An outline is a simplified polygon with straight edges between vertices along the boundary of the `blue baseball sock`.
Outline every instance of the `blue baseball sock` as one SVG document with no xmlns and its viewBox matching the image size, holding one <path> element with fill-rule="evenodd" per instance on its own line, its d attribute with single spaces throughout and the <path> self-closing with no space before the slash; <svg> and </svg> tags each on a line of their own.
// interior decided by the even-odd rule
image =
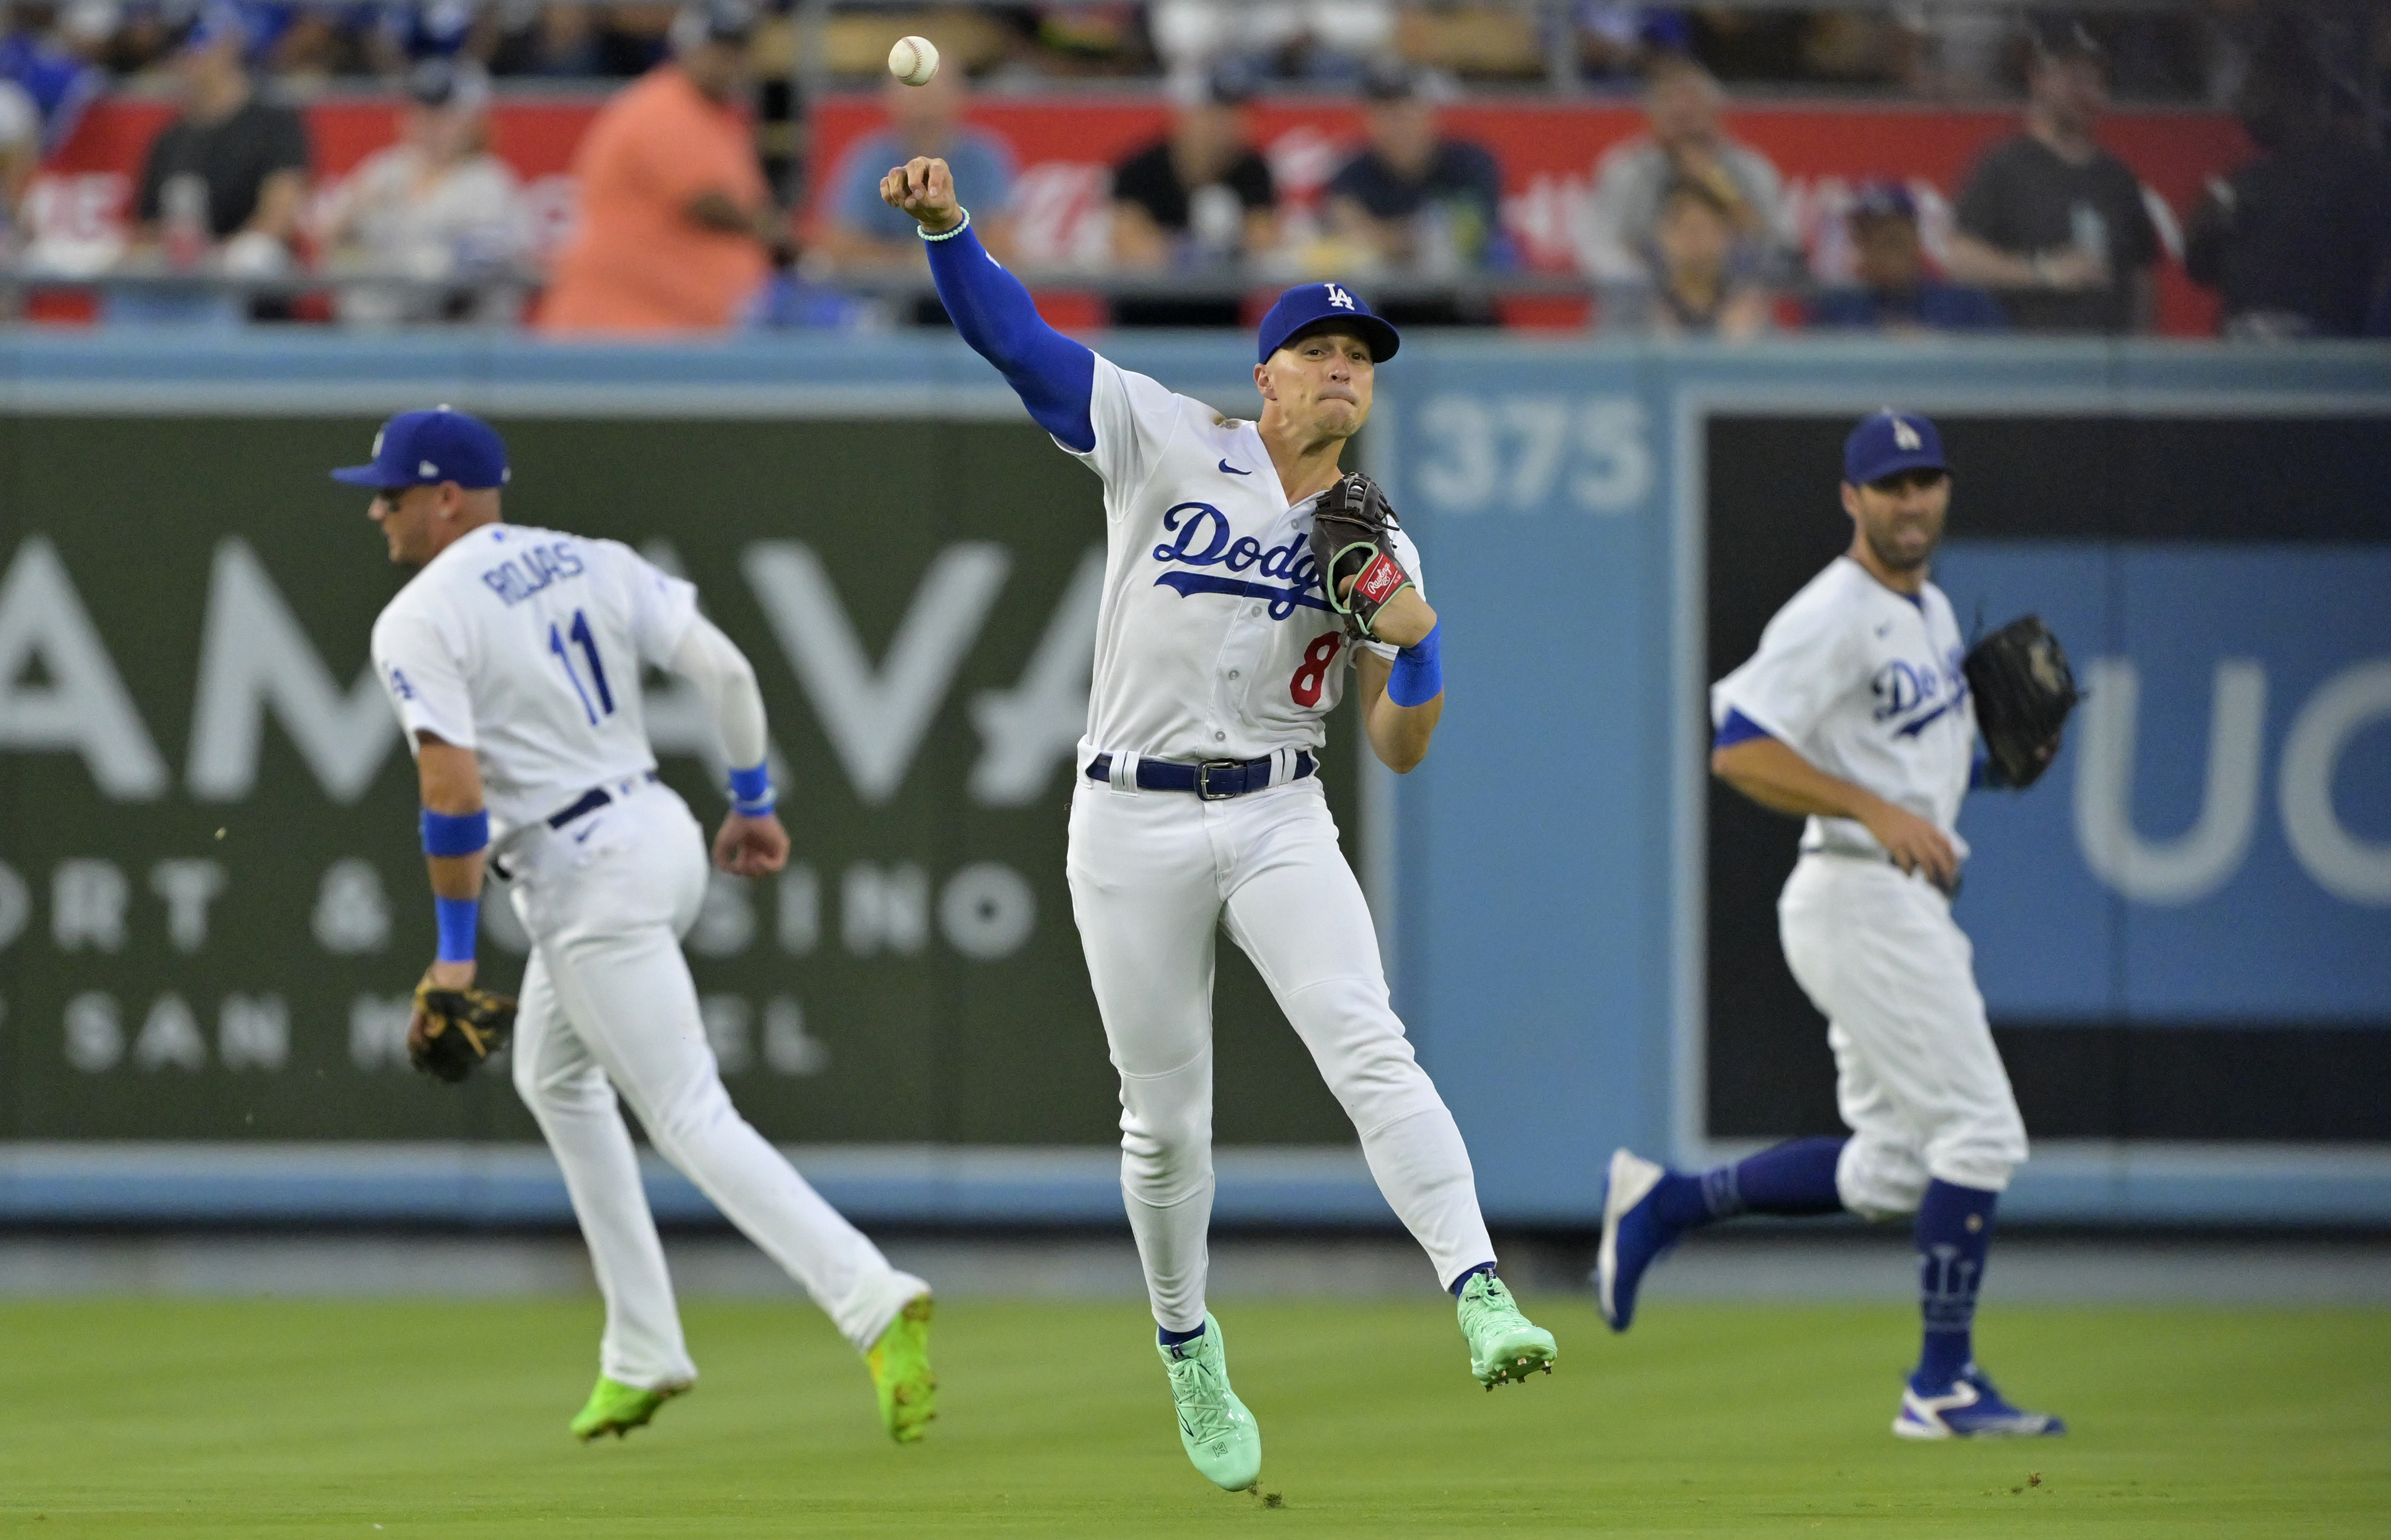
<svg viewBox="0 0 2391 1540">
<path fill-rule="evenodd" d="M 1802 1216 L 1838 1212 L 1842 1209 L 1836 1184 L 1836 1171 L 1844 1138 L 1816 1137 L 1787 1141 L 1734 1164 L 1720 1167 L 1700 1176 L 1670 1172 L 1655 1190 L 1657 1217 L 1673 1231 L 1688 1229 L 1742 1213 Z"/>
<path fill-rule="evenodd" d="M 1482 1275 L 1492 1278 L 1497 1276 L 1495 1263 L 1490 1261 L 1471 1267 L 1456 1277 L 1449 1287 L 1449 1290 L 1456 1299 L 1462 1294 L 1471 1278 Z"/>
<path fill-rule="evenodd" d="M 1972 1361 L 1972 1320 L 1991 1236 L 1997 1193 L 1934 1180 L 1928 1184 L 1916 1218 L 1923 1335 L 1922 1352 L 1910 1386 L 1922 1396 L 1945 1392 Z"/>
<path fill-rule="evenodd" d="M 1176 1331 L 1167 1327 L 1157 1327 L 1158 1341 L 1165 1348 L 1176 1349 L 1204 1334 L 1205 1326 L 1200 1323 L 1196 1327 L 1187 1331 Z"/>
</svg>

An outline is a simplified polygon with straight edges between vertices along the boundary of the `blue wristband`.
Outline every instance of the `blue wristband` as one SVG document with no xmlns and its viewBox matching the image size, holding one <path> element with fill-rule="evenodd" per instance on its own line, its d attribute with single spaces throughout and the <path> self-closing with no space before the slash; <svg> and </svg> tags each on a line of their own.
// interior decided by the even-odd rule
<svg viewBox="0 0 2391 1540">
<path fill-rule="evenodd" d="M 420 814 L 422 848 L 428 855 L 435 857 L 458 857 L 471 855 L 486 848 L 489 842 L 489 819 L 485 809 L 459 815 L 443 814 L 427 808 Z"/>
<path fill-rule="evenodd" d="M 1386 694 L 1399 706 L 1411 707 L 1427 704 L 1441 693 L 1443 687 L 1441 661 L 1441 620 L 1425 638 L 1398 653 L 1391 666 Z"/>
<path fill-rule="evenodd" d="M 480 902 L 478 899 L 452 899 L 434 896 L 438 933 L 437 960 L 444 963 L 469 962 L 474 960 Z"/>
<path fill-rule="evenodd" d="M 735 810 L 742 816 L 753 818 L 765 816 L 772 812 L 776 804 L 776 795 L 769 777 L 769 760 L 745 770 L 732 769 L 729 776 L 729 786 Z"/>
</svg>

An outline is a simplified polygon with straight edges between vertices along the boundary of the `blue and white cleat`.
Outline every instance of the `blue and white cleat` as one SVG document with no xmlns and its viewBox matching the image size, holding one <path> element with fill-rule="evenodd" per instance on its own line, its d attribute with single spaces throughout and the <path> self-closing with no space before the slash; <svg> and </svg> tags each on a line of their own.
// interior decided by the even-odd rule
<svg viewBox="0 0 2391 1540">
<path fill-rule="evenodd" d="M 2065 1423 L 2056 1416 L 2023 1411 L 2008 1404 L 1983 1371 L 1971 1363 L 1944 1392 L 1929 1397 L 1906 1385 L 1900 1408 L 1891 1428 L 1895 1435 L 1909 1440 L 1929 1441 L 1960 1438 L 2044 1437 L 2063 1435 Z"/>
<path fill-rule="evenodd" d="M 1601 1239 L 1595 1276 L 1601 1315 L 1615 1332 L 1624 1332 L 1632 1323 L 1637 1290 L 1646 1269 L 1679 1237 L 1661 1223 L 1652 1196 L 1667 1170 L 1623 1148 L 1615 1150 L 1609 1166 Z"/>
</svg>

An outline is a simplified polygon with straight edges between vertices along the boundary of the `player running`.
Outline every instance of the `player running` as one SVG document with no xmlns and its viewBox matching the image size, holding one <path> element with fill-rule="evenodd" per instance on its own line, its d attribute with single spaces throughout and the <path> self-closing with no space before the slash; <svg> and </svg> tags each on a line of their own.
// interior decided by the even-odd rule
<svg viewBox="0 0 2391 1540">
<path fill-rule="evenodd" d="M 882 197 L 918 220 L 941 299 L 965 340 L 1002 370 L 1040 425 L 1104 480 L 1109 544 L 1086 736 L 1079 749 L 1066 861 L 1076 919 L 1120 1088 L 1124 1191 L 1188 1456 L 1207 1478 L 1233 1491 L 1258 1481 L 1262 1448 L 1257 1424 L 1230 1387 L 1221 1326 L 1205 1310 L 1208 1226 L 1213 1194 L 1211 1003 L 1215 927 L 1222 924 L 1253 961 L 1355 1126 L 1379 1187 L 1455 1296 L 1476 1377 L 1489 1387 L 1551 1365 L 1554 1339 L 1526 1320 L 1499 1279 L 1462 1137 L 1392 1014 L 1373 925 L 1317 780 L 1325 725 L 1354 666 L 1372 749 L 1399 772 L 1425 756 L 1443 705 L 1436 615 L 1417 592 L 1418 553 L 1398 529 L 1371 533 L 1383 504 L 1366 481 L 1339 472 L 1342 446 L 1369 417 L 1374 367 L 1396 352 L 1398 334 L 1342 285 L 1314 282 L 1287 291 L 1263 320 L 1255 379 L 1264 402 L 1260 422 L 1236 421 L 1112 364 L 1044 325 L 1023 287 L 979 245 L 943 161 L 915 158 L 883 179 Z M 1334 557 L 1337 610 L 1313 553 L 1314 517 L 1342 521 Z M 1349 646 L 1348 619 L 1371 639 Z"/>
<path fill-rule="evenodd" d="M 422 829 L 438 916 L 439 951 L 427 977 L 438 989 L 470 989 L 485 865 L 503 878 L 534 948 L 523 979 L 511 1075 L 561 1165 L 607 1309 L 598 1383 L 570 1430 L 584 1440 L 640 1426 L 696 1378 L 617 1094 L 627 1099 L 656 1148 L 810 1294 L 866 1357 L 889 1434 L 911 1443 L 936 1413 L 926 1347 L 932 1299 L 924 1281 L 895 1270 L 734 1109 L 719 1079 L 679 938 L 694 923 L 708 879 L 704 833 L 682 800 L 659 781 L 642 718 L 641 665 L 664 666 L 693 681 L 711 707 L 731 766 L 732 807 L 712 846 L 716 865 L 743 877 L 780 870 L 789 851 L 766 766 L 766 719 L 752 667 L 735 645 L 697 611 L 696 590 L 617 543 L 503 523 L 499 503 L 508 466 L 500 436 L 478 420 L 445 408 L 394 416 L 376 438 L 372 463 L 332 472 L 336 480 L 377 489 L 369 509 L 396 563 L 420 568 L 373 627 L 372 658 L 420 765 Z M 420 1007 L 409 1045 L 420 1055 L 427 1023 Z"/>
<path fill-rule="evenodd" d="M 2011 1407 L 1972 1359 L 1971 1327 L 1998 1196 L 2027 1154 L 2026 1135 L 1971 973 L 1971 946 L 1949 912 L 1967 848 L 1954 823 L 1973 775 L 1978 724 L 1966 654 L 1948 600 L 1926 576 L 1944 528 L 1951 485 L 1936 427 L 1924 417 L 1884 411 L 1864 420 L 1846 439 L 1842 502 L 1855 524 L 1852 546 L 1775 615 L 1752 657 L 1712 687 L 1713 772 L 1764 808 L 1808 817 L 1798 862 L 1779 899 L 1782 944 L 1790 971 L 1829 1024 L 1841 1112 L 1852 1137 L 1796 1139 L 1700 1176 L 1673 1171 L 1622 1148 L 1611 1157 L 1596 1279 L 1602 1313 L 1616 1331 L 1628 1329 L 1645 1269 L 1687 1231 L 1742 1212 L 1806 1216 L 1849 1210 L 1873 1220 L 1914 1213 L 1925 1334 L 1892 1430 L 1910 1439 L 2060 1434 L 2061 1419 Z M 2011 783 L 2031 779 L 2058 748 L 2055 723 Z"/>
</svg>

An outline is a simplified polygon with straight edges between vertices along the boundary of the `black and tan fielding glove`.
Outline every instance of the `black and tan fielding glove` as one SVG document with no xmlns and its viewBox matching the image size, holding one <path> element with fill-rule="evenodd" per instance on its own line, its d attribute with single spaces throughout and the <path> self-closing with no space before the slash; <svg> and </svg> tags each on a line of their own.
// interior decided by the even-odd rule
<svg viewBox="0 0 2391 1540">
<path fill-rule="evenodd" d="M 416 1019 L 408 1037 L 409 1056 L 415 1068 L 449 1083 L 461 1082 L 491 1055 L 508 1043 L 518 1007 L 514 998 L 473 988 L 459 990 L 439 988 L 427 978 L 418 984 L 415 993 Z"/>
<path fill-rule="evenodd" d="M 2067 718 L 2081 698 L 2060 641 L 2036 615 L 2020 617 L 1977 641 L 1964 658 L 1963 668 L 1975 702 L 1976 721 L 1990 755 L 1993 784 L 2017 790 L 2032 785 L 2056 755 Z"/>
<path fill-rule="evenodd" d="M 1309 544 L 1331 608 L 1345 618 L 1349 631 L 1362 638 L 1375 638 L 1373 624 L 1379 611 L 1413 580 L 1394 553 L 1392 532 L 1400 526 L 1381 489 L 1366 475 L 1352 472 L 1320 497 Z"/>
</svg>

